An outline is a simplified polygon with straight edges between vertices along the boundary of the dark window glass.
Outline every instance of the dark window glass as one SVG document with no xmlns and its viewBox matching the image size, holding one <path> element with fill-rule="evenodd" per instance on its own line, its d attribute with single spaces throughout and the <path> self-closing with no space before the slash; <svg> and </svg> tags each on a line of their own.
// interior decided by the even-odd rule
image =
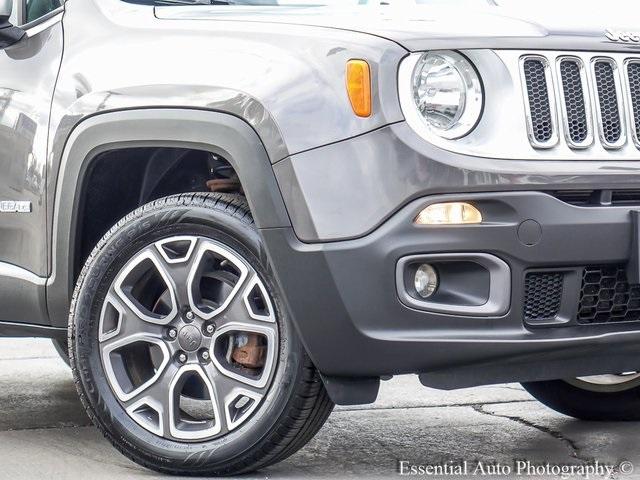
<svg viewBox="0 0 640 480">
<path fill-rule="evenodd" d="M 40 18 L 57 9 L 62 5 L 62 0 L 26 0 L 26 14 L 25 23 L 29 23 Z"/>
</svg>

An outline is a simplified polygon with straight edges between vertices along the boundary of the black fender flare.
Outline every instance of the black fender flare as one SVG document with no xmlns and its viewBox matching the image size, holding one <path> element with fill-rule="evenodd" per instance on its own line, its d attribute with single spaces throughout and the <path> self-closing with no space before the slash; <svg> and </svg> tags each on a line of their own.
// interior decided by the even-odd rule
<svg viewBox="0 0 640 480">
<path fill-rule="evenodd" d="M 92 161 L 101 153 L 122 148 L 158 146 L 190 148 L 208 151 L 222 156 L 230 162 L 238 174 L 258 228 L 279 228 L 292 226 L 267 153 L 257 133 L 249 124 L 234 115 L 207 110 L 183 108 L 143 108 L 106 112 L 88 117 L 76 125 L 67 139 L 60 161 L 57 177 L 51 222 L 51 275 L 47 283 L 47 306 L 52 327 L 63 327 L 67 325 L 68 312 L 73 286 L 77 217 L 82 196 L 82 186 Z"/>
</svg>

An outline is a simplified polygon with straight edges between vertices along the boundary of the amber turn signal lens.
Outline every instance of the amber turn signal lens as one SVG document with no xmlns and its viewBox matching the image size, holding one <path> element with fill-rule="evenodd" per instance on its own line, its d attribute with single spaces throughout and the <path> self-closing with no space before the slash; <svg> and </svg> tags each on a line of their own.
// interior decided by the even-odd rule
<svg viewBox="0 0 640 480">
<path fill-rule="evenodd" d="M 483 220 L 481 212 L 475 206 L 462 202 L 451 202 L 449 203 L 442 203 L 430 205 L 420 212 L 415 221 L 417 225 L 450 225 L 473 224 L 480 224 Z"/>
<path fill-rule="evenodd" d="M 347 64 L 346 75 L 348 96 L 354 112 L 358 117 L 367 117 L 371 116 L 372 112 L 371 85 L 371 77 L 369 64 L 363 60 L 350 60 Z"/>
</svg>

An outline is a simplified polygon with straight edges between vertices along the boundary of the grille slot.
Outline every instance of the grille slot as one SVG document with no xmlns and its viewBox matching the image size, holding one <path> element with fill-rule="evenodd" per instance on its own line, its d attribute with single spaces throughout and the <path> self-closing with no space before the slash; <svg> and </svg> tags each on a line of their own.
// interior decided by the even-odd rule
<svg viewBox="0 0 640 480">
<path fill-rule="evenodd" d="M 552 104 L 550 100 L 548 73 L 548 64 L 547 60 L 541 57 L 529 57 L 524 59 L 522 64 L 524 81 L 526 88 L 529 127 L 530 131 L 530 138 L 533 144 L 539 147 L 551 146 L 555 144 L 554 137 L 554 125 Z"/>
<path fill-rule="evenodd" d="M 618 206 L 627 206 L 640 205 L 640 190 L 621 190 L 617 191 L 612 191 L 612 204 Z"/>
<path fill-rule="evenodd" d="M 533 53 L 520 55 L 520 72 L 522 83 L 522 92 L 525 102 L 527 129 L 531 145 L 538 149 L 551 149 L 557 145 L 559 138 L 563 140 L 559 149 L 552 149 L 560 156 L 565 146 L 575 150 L 589 149 L 594 146 L 621 152 L 619 159 L 637 159 L 633 151 L 640 149 L 640 58 L 626 58 L 623 54 L 613 53 L 608 56 L 598 56 L 580 52 L 542 53 Z"/>
<path fill-rule="evenodd" d="M 627 72 L 629 88 L 631 97 L 631 101 L 633 124 L 636 145 L 640 145 L 640 61 L 632 61 L 627 64 Z"/>
<path fill-rule="evenodd" d="M 555 197 L 561 200 L 566 203 L 577 206 L 582 206 L 599 205 L 599 202 L 597 203 L 594 202 L 595 194 L 598 193 L 594 190 L 577 190 L 575 191 L 557 191 L 552 193 Z"/>
<path fill-rule="evenodd" d="M 577 206 L 593 206 L 597 207 L 608 206 L 636 206 L 640 205 L 640 190 L 636 189 L 629 189 L 627 190 L 573 190 L 549 192 L 554 196 L 566 203 Z"/>
<path fill-rule="evenodd" d="M 534 273 L 528 273 L 525 278 L 525 292 L 524 313 L 525 321 L 531 323 L 554 320 L 559 313 L 561 305 L 563 292 L 564 274 L 561 272 L 536 272 Z"/>
<path fill-rule="evenodd" d="M 602 143 L 606 147 L 618 147 L 624 141 L 623 122 L 621 115 L 619 91 L 617 78 L 616 65 L 612 60 L 606 59 L 599 59 L 594 62 L 593 67 L 595 84 L 597 96 L 597 104 L 599 128 Z"/>
<path fill-rule="evenodd" d="M 571 58 L 560 59 L 559 65 L 561 84 L 562 82 L 562 110 L 564 114 L 564 126 L 567 140 L 570 146 L 577 148 L 582 147 L 592 144 L 590 114 L 587 98 L 585 94 L 587 90 L 586 85 L 586 79 L 582 63 L 579 59 Z"/>
<path fill-rule="evenodd" d="M 581 324 L 596 324 L 640 321 L 640 285 L 630 285 L 627 281 L 627 277 L 624 268 L 616 266 L 608 267 L 588 267 L 584 269 L 578 317 L 577 321 Z"/>
</svg>

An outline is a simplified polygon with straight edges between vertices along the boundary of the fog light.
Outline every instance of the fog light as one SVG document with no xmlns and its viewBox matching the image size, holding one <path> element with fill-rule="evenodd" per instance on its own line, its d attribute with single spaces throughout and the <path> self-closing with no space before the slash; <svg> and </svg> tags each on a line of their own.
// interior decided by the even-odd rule
<svg viewBox="0 0 640 480">
<path fill-rule="evenodd" d="M 462 202 L 451 202 L 449 203 L 440 203 L 431 205 L 422 210 L 415 220 L 415 223 L 419 225 L 449 225 L 472 224 L 478 224 L 482 222 L 482 214 L 475 206 Z"/>
<path fill-rule="evenodd" d="M 433 295 L 437 289 L 439 280 L 438 279 L 438 275 L 435 269 L 430 264 L 422 264 L 416 271 L 414 281 L 414 286 L 419 296 L 426 299 Z"/>
</svg>

